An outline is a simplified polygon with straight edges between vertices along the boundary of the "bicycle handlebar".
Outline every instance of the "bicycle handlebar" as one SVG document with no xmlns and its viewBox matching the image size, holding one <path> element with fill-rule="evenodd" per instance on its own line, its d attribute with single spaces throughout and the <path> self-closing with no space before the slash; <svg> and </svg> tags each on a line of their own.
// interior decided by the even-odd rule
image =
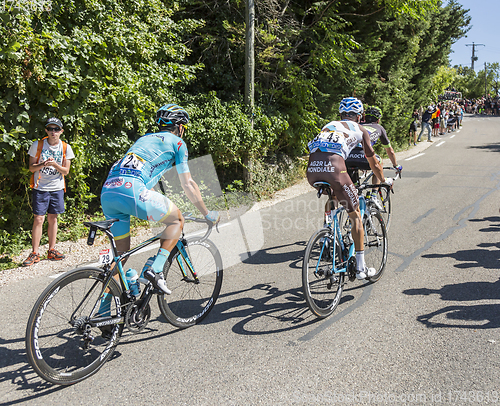
<svg viewBox="0 0 500 406">
<path fill-rule="evenodd" d="M 205 218 L 194 217 L 190 212 L 184 212 L 186 213 L 182 213 L 182 215 L 186 221 L 190 221 L 207 224 L 208 227 L 206 233 L 203 235 L 202 240 L 204 240 L 208 238 L 208 237 L 211 233 L 213 227 L 215 224 L 217 232 L 219 232 L 218 227 L 218 223 L 214 223 L 211 221 Z"/>
<path fill-rule="evenodd" d="M 385 188 L 388 190 L 392 190 L 390 185 L 384 183 L 380 184 L 365 184 L 363 183 L 356 188 L 360 191 L 369 188 L 373 189 L 383 187 L 381 188 Z"/>
<path fill-rule="evenodd" d="M 395 175 L 394 179 L 398 179 L 398 177 L 401 178 L 401 174 L 402 170 L 397 169 L 399 168 L 393 167 L 383 167 L 383 169 L 394 170 L 396 173 L 396 177 Z"/>
</svg>

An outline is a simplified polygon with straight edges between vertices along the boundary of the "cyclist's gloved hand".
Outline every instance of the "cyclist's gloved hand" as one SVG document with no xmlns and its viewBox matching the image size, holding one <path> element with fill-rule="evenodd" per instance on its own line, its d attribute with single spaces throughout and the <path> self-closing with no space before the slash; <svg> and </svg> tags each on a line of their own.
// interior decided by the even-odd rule
<svg viewBox="0 0 500 406">
<path fill-rule="evenodd" d="M 209 211 L 207 215 L 205 215 L 205 219 L 209 220 L 210 221 L 215 224 L 216 224 L 219 222 L 220 218 L 219 212 L 217 211 Z"/>
<path fill-rule="evenodd" d="M 394 183 L 394 179 L 392 178 L 385 178 L 385 182 L 384 183 L 392 187 L 393 183 Z"/>
<path fill-rule="evenodd" d="M 393 167 L 396 171 L 396 175 L 399 175 L 400 177 L 403 167 L 400 165 L 394 165 Z"/>
</svg>

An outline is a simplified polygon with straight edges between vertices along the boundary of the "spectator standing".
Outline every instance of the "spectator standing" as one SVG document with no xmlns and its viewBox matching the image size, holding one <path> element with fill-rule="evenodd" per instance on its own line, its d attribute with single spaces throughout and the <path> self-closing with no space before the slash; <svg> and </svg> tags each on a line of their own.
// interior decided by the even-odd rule
<svg viewBox="0 0 500 406">
<path fill-rule="evenodd" d="M 415 109 L 412 115 L 412 121 L 410 125 L 409 132 L 409 144 L 411 145 L 413 139 L 413 145 L 416 146 L 417 138 L 417 131 L 418 127 L 417 123 L 419 119 L 419 114 L 417 109 Z"/>
<path fill-rule="evenodd" d="M 440 115 L 441 112 L 439 106 L 435 108 L 433 113 L 432 116 L 432 135 L 436 137 L 438 136 Z"/>
<path fill-rule="evenodd" d="M 440 111 L 441 110 L 439 117 L 439 135 L 444 135 L 446 131 L 445 116 L 445 105 L 444 105 L 440 107 Z"/>
<path fill-rule="evenodd" d="M 421 137 L 425 129 L 428 133 L 428 142 L 433 142 L 431 138 L 431 131 L 432 133 L 431 124 L 433 110 L 432 106 L 428 106 L 428 108 L 422 115 L 421 127 L 422 127 L 419 135 L 417 141 L 419 142 L 421 141 Z"/>
<path fill-rule="evenodd" d="M 33 143 L 28 151 L 29 157 L 29 170 L 33 173 L 31 182 L 32 192 L 32 203 L 34 219 L 32 233 L 32 252 L 24 262 L 22 266 L 30 266 L 40 261 L 39 247 L 46 213 L 47 213 L 49 249 L 47 253 L 47 260 L 61 260 L 66 257 L 55 249 L 58 228 L 57 217 L 65 211 L 64 200 L 65 185 L 64 176 L 69 173 L 71 160 L 75 157 L 71 146 L 60 140 L 63 130 L 62 122 L 57 118 L 53 117 L 48 119 L 45 126 L 46 137 Z"/>
</svg>

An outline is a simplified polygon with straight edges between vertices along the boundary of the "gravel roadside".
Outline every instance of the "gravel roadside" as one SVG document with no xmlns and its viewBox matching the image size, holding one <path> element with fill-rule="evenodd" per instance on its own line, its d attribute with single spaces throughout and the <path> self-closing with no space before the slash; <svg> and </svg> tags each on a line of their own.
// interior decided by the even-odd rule
<svg viewBox="0 0 500 406">
<path fill-rule="evenodd" d="M 94 246 L 88 246 L 86 238 L 75 241 L 58 242 L 56 248 L 61 252 L 65 254 L 66 258 L 61 261 L 50 261 L 46 259 L 41 259 L 40 262 L 29 267 L 21 267 L 5 270 L 0 272 L 0 289 L 5 286 L 11 283 L 33 277 L 60 273 L 65 272 L 78 266 L 84 264 L 97 261 L 101 250 L 109 246 L 109 242 L 105 236 L 101 235 L 95 240 Z M 275 193 L 272 198 L 258 202 L 249 211 L 254 211 L 269 207 L 283 201 L 311 191 L 311 187 L 305 179 L 290 187 Z M 396 154 L 399 165 L 404 160 L 419 153 L 432 145 L 431 143 L 421 142 L 417 146 L 413 146 L 407 150 L 399 152 Z M 133 246 L 143 241 L 151 236 L 151 231 L 147 228 L 134 230 L 131 240 Z M 14 257 L 14 261 L 21 262 L 28 256 L 31 251 L 29 248 L 16 257 Z M 48 246 L 47 244 L 40 247 L 41 258 L 45 258 Z M 385 158 L 384 163 L 386 166 L 391 164 L 389 160 Z"/>
</svg>

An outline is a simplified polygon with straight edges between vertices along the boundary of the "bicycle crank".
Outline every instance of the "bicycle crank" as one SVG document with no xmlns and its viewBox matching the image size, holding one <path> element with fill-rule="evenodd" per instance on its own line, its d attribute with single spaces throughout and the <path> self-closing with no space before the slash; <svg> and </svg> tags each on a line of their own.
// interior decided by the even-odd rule
<svg viewBox="0 0 500 406">
<path fill-rule="evenodd" d="M 151 309 L 148 303 L 145 308 L 141 311 L 141 300 L 130 304 L 127 309 L 125 317 L 125 324 L 128 329 L 131 333 L 136 334 L 143 330 L 149 322 L 151 315 Z"/>
</svg>

